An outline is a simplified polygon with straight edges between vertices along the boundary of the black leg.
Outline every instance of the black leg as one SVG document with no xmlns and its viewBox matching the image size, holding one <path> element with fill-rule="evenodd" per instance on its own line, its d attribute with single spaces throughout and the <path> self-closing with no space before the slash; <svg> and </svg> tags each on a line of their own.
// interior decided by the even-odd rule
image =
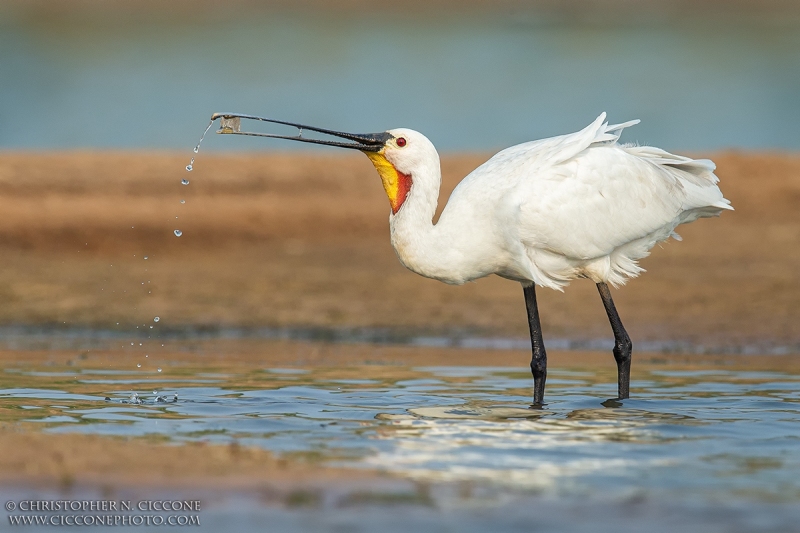
<svg viewBox="0 0 800 533">
<path fill-rule="evenodd" d="M 533 405 L 538 406 L 543 405 L 544 394 L 547 371 L 547 359 L 546 354 L 539 317 L 535 291 L 535 285 L 531 284 L 530 286 L 523 286 L 527 311 L 532 347 L 532 359 L 530 365 L 534 382 L 534 394 Z"/>
<path fill-rule="evenodd" d="M 609 288 L 605 283 L 602 282 L 597 284 L 598 290 L 600 294 L 615 337 L 615 345 L 613 352 L 618 368 L 618 399 L 629 399 L 630 374 L 632 347 L 631 341 L 622 323 L 612 298 Z"/>
</svg>

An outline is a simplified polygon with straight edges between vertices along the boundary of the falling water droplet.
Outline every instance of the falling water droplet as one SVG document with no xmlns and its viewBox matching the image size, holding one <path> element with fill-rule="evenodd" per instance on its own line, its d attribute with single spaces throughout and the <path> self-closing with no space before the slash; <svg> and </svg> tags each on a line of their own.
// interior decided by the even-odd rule
<svg viewBox="0 0 800 533">
<path fill-rule="evenodd" d="M 159 373 L 163 371 L 161 370 L 163 369 L 159 368 L 157 370 Z"/>
<path fill-rule="evenodd" d="M 134 342 L 131 342 L 132 347 L 134 344 Z"/>
<path fill-rule="evenodd" d="M 153 318 L 154 322 L 158 322 L 160 321 L 160 317 L 157 316 Z"/>
<path fill-rule="evenodd" d="M 137 368 L 141 368 L 141 364 L 139 363 L 137 363 Z"/>
<path fill-rule="evenodd" d="M 181 204 L 185 204 L 185 200 L 183 199 L 181 200 L 180 201 Z"/>
<path fill-rule="evenodd" d="M 184 185 L 188 185 L 190 183 L 189 180 L 184 178 L 184 179 L 181 180 L 181 183 Z"/>
<path fill-rule="evenodd" d="M 175 236 L 178 237 L 182 236 L 182 231 L 178 229 L 177 228 L 174 232 Z"/>
<path fill-rule="evenodd" d="M 193 150 L 196 155 L 199 151 L 200 146 L 204 138 L 210 129 L 213 124 L 214 120 L 211 120 L 202 135 L 199 141 Z M 192 157 L 190 163 L 186 168 L 187 171 L 192 171 L 194 161 L 194 157 Z"/>
<path fill-rule="evenodd" d="M 144 260 L 147 260 L 148 258 L 148 256 L 144 256 Z"/>
<path fill-rule="evenodd" d="M 147 354 L 144 356 L 147 358 L 149 358 L 149 355 Z"/>
</svg>

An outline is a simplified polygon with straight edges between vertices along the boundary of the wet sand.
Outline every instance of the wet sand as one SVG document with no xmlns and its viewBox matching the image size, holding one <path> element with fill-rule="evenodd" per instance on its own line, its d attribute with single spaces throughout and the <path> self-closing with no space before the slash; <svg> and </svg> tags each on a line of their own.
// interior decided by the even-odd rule
<svg viewBox="0 0 800 533">
<path fill-rule="evenodd" d="M 129 486 L 169 489 L 202 488 L 252 490 L 272 485 L 286 498 L 296 491 L 319 486 L 323 487 L 346 480 L 354 485 L 364 485 L 377 481 L 384 476 L 367 470 L 339 469 L 316 464 L 276 458 L 267 451 L 254 447 L 192 443 L 177 446 L 166 443 L 139 438 L 128 439 L 94 435 L 70 434 L 51 434 L 7 426 L 0 428 L 0 448 L 3 452 L 0 462 L 0 487 L 7 486 L 68 490 L 73 489 L 116 489 Z"/>
<path fill-rule="evenodd" d="M 159 315 L 165 328 L 192 325 L 247 327 L 267 326 L 380 327 L 432 332 L 460 329 L 492 336 L 526 337 L 527 327 L 519 285 L 492 276 L 457 288 L 417 276 L 401 267 L 388 240 L 388 204 L 375 171 L 363 155 L 259 154 L 215 155 L 201 152 L 191 173 L 184 170 L 189 154 L 137 153 L 5 153 L 0 154 L 0 324 L 37 324 L 115 328 L 149 324 Z M 729 153 L 709 154 L 717 163 L 722 189 L 737 210 L 679 228 L 684 242 L 667 242 L 642 262 L 647 272 L 613 294 L 633 340 L 682 340 L 721 347 L 755 343 L 791 344 L 800 342 L 800 291 L 795 277 L 800 268 L 800 157 L 784 154 Z M 611 337 L 596 289 L 589 281 L 576 281 L 563 293 L 543 289 L 538 292 L 546 338 L 590 339 Z M 456 183 L 487 156 L 474 154 L 444 156 L 442 205 Z M 179 183 L 185 176 L 192 182 L 185 187 Z"/>
</svg>

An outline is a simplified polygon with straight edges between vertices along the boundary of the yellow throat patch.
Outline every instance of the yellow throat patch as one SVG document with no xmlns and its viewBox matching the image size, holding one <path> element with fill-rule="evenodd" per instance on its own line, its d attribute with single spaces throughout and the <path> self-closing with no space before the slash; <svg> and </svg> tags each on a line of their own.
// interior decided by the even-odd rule
<svg viewBox="0 0 800 533">
<path fill-rule="evenodd" d="M 410 190 L 412 183 L 411 176 L 400 172 L 396 170 L 392 163 L 388 161 L 382 152 L 364 152 L 372 162 L 379 174 L 381 178 L 384 188 L 389 199 L 393 214 L 396 214 L 402 206 Z"/>
</svg>

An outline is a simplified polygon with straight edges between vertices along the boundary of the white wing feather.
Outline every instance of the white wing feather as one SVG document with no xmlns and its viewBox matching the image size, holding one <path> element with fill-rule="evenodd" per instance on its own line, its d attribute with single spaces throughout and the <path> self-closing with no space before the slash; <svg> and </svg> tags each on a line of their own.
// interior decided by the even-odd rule
<svg viewBox="0 0 800 533">
<path fill-rule="evenodd" d="M 617 142 L 623 128 L 636 124 L 639 120 L 608 126 L 603 114 L 586 128 L 576 133 L 518 145 L 502 151 L 472 173 L 453 192 L 451 202 L 463 196 L 471 198 L 476 216 L 492 216 L 509 249 L 521 243 L 530 261 L 531 274 L 538 284 L 559 289 L 571 279 L 584 277 L 619 285 L 643 271 L 636 263 L 658 242 L 669 238 L 677 225 L 732 208 L 716 185 L 715 166 L 710 160 L 697 160 L 675 155 L 654 147 L 621 145 Z M 489 208 L 493 213 L 480 213 Z"/>
</svg>

